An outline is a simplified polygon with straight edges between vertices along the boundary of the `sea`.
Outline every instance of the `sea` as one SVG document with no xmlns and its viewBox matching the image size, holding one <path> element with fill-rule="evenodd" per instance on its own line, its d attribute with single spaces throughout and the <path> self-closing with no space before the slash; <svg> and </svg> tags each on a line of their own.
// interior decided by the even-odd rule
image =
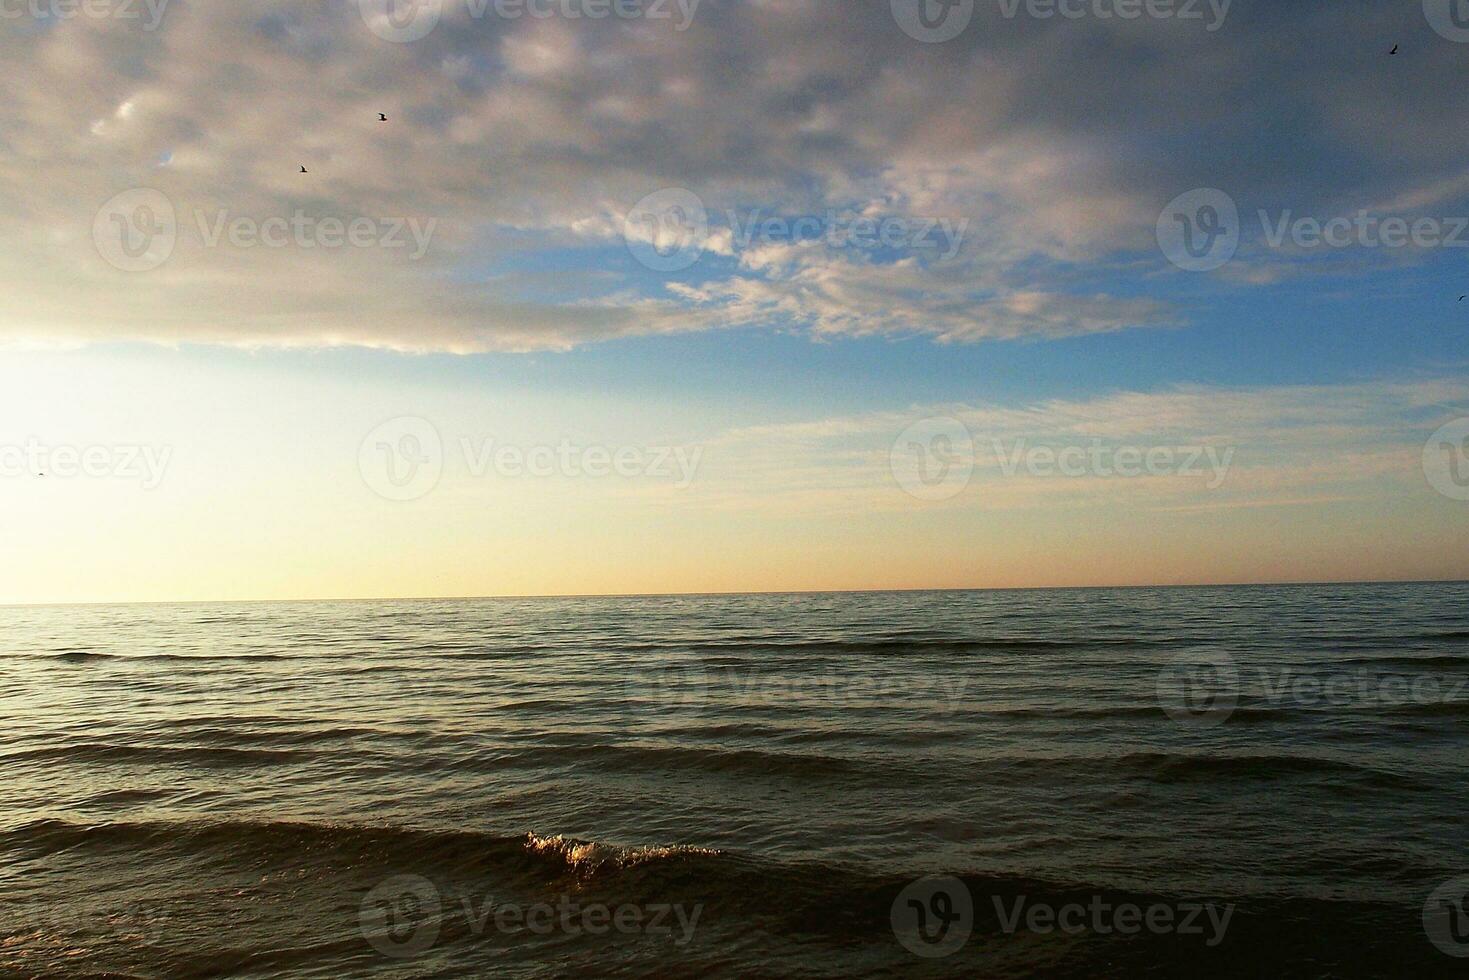
<svg viewBox="0 0 1469 980">
<path fill-rule="evenodd" d="M 1463 583 L 2 607 L 0 618 L 0 977 L 57 978 L 1176 976 L 1322 977 L 1463 975 L 1469 954 L 1469 586 Z"/>
</svg>

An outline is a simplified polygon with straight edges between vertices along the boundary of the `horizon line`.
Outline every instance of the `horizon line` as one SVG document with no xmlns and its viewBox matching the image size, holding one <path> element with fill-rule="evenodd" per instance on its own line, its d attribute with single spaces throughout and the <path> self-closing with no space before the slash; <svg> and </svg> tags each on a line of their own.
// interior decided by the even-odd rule
<svg viewBox="0 0 1469 980">
<path fill-rule="evenodd" d="M 263 604 L 272 603 L 441 602 L 464 602 L 519 599 L 635 599 L 767 596 L 878 595 L 887 594 L 1040 591 L 1079 591 L 1226 588 L 1275 588 L 1354 585 L 1448 585 L 1469 583 L 1469 579 L 1409 579 L 1315 580 L 1102 585 L 1025 586 L 974 586 L 844 589 L 747 590 L 626 593 L 549 593 L 413 596 L 361 596 L 282 598 L 106 600 L 19 602 L 0 602 L 0 608 L 95 606 Z"/>
</svg>

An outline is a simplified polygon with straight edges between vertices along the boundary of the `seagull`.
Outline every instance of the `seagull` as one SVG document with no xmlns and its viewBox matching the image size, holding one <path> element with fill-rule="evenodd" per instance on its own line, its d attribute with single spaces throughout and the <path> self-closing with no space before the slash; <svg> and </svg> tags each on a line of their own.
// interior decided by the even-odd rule
<svg viewBox="0 0 1469 980">
<path fill-rule="evenodd" d="M 380 122 L 387 122 L 387 116 L 383 113 L 379 113 L 378 116 Z"/>
<path fill-rule="evenodd" d="M 1467 297 L 1462 295 L 1461 294 L 1458 301 L 1461 302 Z"/>
<path fill-rule="evenodd" d="M 1399 45 L 1395 44 L 1389 53 L 1391 55 L 1396 55 L 1399 49 Z"/>
<path fill-rule="evenodd" d="M 303 165 L 300 169 L 300 173 L 304 174 L 308 173 L 308 170 Z"/>
</svg>

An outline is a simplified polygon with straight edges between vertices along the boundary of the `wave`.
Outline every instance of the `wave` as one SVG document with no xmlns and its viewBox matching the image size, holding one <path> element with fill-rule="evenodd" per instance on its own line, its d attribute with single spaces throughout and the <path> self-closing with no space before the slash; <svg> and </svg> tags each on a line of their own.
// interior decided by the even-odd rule
<svg viewBox="0 0 1469 980">
<path fill-rule="evenodd" d="M 720 773 L 743 773 L 753 775 L 832 776 L 883 770 L 883 764 L 877 760 L 853 760 L 816 753 L 775 752 L 756 749 L 691 746 L 621 745 L 604 742 L 537 746 L 484 753 L 450 763 L 448 767 L 490 772 L 508 766 L 537 768 L 583 764 L 613 769 L 630 769 L 645 771 L 693 770 Z"/>
<path fill-rule="evenodd" d="M 723 850 L 684 844 L 626 845 L 537 833 L 505 834 L 472 830 L 441 830 L 393 826 L 254 820 L 191 822 L 165 821 L 130 821 L 89 824 L 54 818 L 34 821 L 0 832 L 0 849 L 46 855 L 77 849 L 111 850 L 121 847 L 130 855 L 152 855 L 301 867 L 339 867 L 378 866 L 386 870 L 407 865 L 421 875 L 455 878 L 493 873 L 547 884 L 567 875 L 585 879 L 600 879 L 663 865 L 705 869 L 726 859 Z"/>
<path fill-rule="evenodd" d="M 162 653 L 140 654 L 119 654 L 74 650 L 38 654 L 17 654 L 21 659 L 43 659 L 75 664 L 97 662 L 155 662 L 194 661 L 204 662 L 219 661 L 278 661 L 300 659 L 308 659 L 294 655 L 272 654 L 172 654 Z M 319 655 L 312 654 L 310 659 L 319 659 Z"/>
<path fill-rule="evenodd" d="M 746 652 L 769 650 L 823 653 L 886 654 L 917 652 L 1012 651 L 1059 651 L 1103 647 L 1151 646 L 1160 641 L 1142 637 L 1112 638 L 1088 638 L 1076 640 L 1046 639 L 1028 637 L 916 638 L 892 637 L 874 637 L 848 640 L 806 639 L 792 641 L 748 640 L 743 639 L 713 642 L 672 643 L 621 648 L 634 651 L 645 649 L 659 650 L 680 649 L 696 653 L 737 651 Z"/>
<path fill-rule="evenodd" d="M 546 837 L 527 833 L 524 846 L 529 853 L 554 857 L 576 872 L 599 873 L 609 870 L 616 870 L 671 858 L 686 857 L 714 857 L 722 854 L 720 850 L 683 845 L 669 845 L 634 847 L 606 844 L 558 835 Z"/>
<path fill-rule="evenodd" d="M 1315 775 L 1364 782 L 1374 786 L 1402 788 L 1423 788 L 1423 782 L 1403 773 L 1390 771 L 1360 763 L 1320 757 L 1267 753 L 1222 755 L 1145 752 L 1127 754 L 1113 761 L 1117 767 L 1147 776 L 1159 782 L 1205 781 L 1219 779 L 1230 781 L 1270 780 Z"/>
<path fill-rule="evenodd" d="M 190 764 L 210 766 L 229 765 L 255 765 L 301 761 L 315 757 L 316 753 L 304 750 L 221 747 L 126 745 L 93 742 L 22 750 L 0 755 L 0 764 L 34 761 L 62 760 L 89 763 L 112 763 Z"/>
<path fill-rule="evenodd" d="M 577 888 L 647 900 L 694 898 L 718 909 L 760 919 L 783 921 L 783 928 L 809 932 L 840 930 L 856 923 L 885 931 L 893 900 L 917 877 L 943 870 L 923 867 L 881 871 L 832 860 L 784 860 L 692 844 L 630 845 L 558 835 L 373 825 L 251 820 L 201 822 L 147 821 L 86 824 L 52 817 L 0 830 L 0 852 L 41 857 L 76 851 L 137 863 L 208 860 L 212 865 L 278 868 L 355 877 L 363 891 L 384 876 L 409 872 L 429 879 L 447 892 L 491 888 L 565 889 L 574 880 Z M 1110 903 L 1197 900 L 1206 896 L 1174 891 L 1146 891 L 1108 882 L 1075 882 L 1000 871 L 953 871 L 979 902 L 1018 897 L 1057 904 L 1100 896 Z M 1324 908 L 1391 904 L 1317 896 L 1260 893 L 1208 896 L 1262 910 L 1281 902 Z M 1319 858 L 1338 870 L 1352 856 L 1338 853 Z"/>
<path fill-rule="evenodd" d="M 1427 667 L 1469 667 L 1469 654 L 1427 654 L 1423 655 L 1403 654 L 1384 654 L 1375 656 L 1350 658 L 1341 659 L 1340 664 L 1385 664 Z"/>
<path fill-rule="evenodd" d="M 686 744 L 614 743 L 590 733 L 525 732 L 525 744 L 507 744 L 466 756 L 455 754 L 456 739 L 436 739 L 438 751 L 426 752 L 420 736 L 354 726 L 333 729 L 219 733 L 224 745 L 123 744 L 99 741 L 18 749 L 0 756 L 0 765 L 29 762 L 209 767 L 220 768 L 289 765 L 308 761 L 352 765 L 373 760 L 393 760 L 400 769 L 423 773 L 492 773 L 515 769 L 549 772 L 577 766 L 616 772 L 694 772 L 748 779 L 789 778 L 889 786 L 932 777 L 936 763 L 947 759 L 944 730 L 912 730 L 905 739 L 882 735 L 891 744 L 928 744 L 939 753 L 916 751 L 849 756 L 813 751 L 774 751 L 757 748 Z M 1000 754 L 976 756 L 966 761 L 967 771 L 977 778 L 1005 784 L 1029 783 L 1041 778 L 1061 783 L 1073 780 L 1108 781 L 1124 787 L 1135 782 L 1228 784 L 1278 780 L 1329 779 L 1344 787 L 1423 789 L 1425 784 L 1414 776 L 1352 760 L 1325 756 L 1264 752 L 1223 755 L 1193 752 L 1151 751 L 1114 754 Z M 1411 707 L 1410 715 L 1458 717 L 1469 712 L 1469 704 L 1454 702 Z M 411 742 L 408 752 L 375 744 L 383 739 Z M 190 737 L 206 737 L 209 732 L 189 732 Z"/>
<path fill-rule="evenodd" d="M 66 663 L 83 663 L 113 659 L 112 655 L 82 651 L 63 651 L 52 654 L 40 655 L 48 659 L 52 659 Z"/>
<path fill-rule="evenodd" d="M 547 974 L 606 976 L 945 975 L 1098 977 L 1284 975 L 1380 976 L 1441 974 L 1441 955 L 1423 940 L 1418 907 L 1373 897 L 1264 893 L 1225 895 L 1139 888 L 1113 882 L 1075 882 L 1018 873 L 953 870 L 972 907 L 973 935 L 962 950 L 929 973 L 894 938 L 893 918 L 916 879 L 944 868 L 868 869 L 829 860 L 790 861 L 683 844 L 640 846 L 526 833 L 250 820 L 86 824 L 51 818 L 0 830 L 0 853 L 19 867 L 77 868 L 95 894 L 68 902 L 76 913 L 96 912 L 82 935 L 52 928 L 0 925 L 0 973 L 29 953 L 29 975 L 68 976 L 358 975 L 375 964 L 397 975 Z M 648 911 L 691 908 L 698 931 L 686 947 L 647 939 L 611 949 L 603 937 L 556 933 L 543 939 L 520 931 L 510 941 L 471 926 L 471 915 L 509 904 L 557 906 L 569 899 L 575 905 L 638 903 Z M 395 900 L 405 887 L 430 897 L 423 904 L 394 904 L 397 929 L 432 922 L 432 949 L 392 965 L 372 956 L 363 910 Z M 1081 938 L 1017 923 L 1037 909 L 1085 920 L 1099 908 L 1120 926 Z M 1193 934 L 1155 935 L 1137 927 L 1143 912 L 1161 906 L 1172 922 L 1193 923 Z M 115 960 L 76 959 L 55 968 L 61 950 L 123 951 Z M 219 888 L 234 877 L 279 887 Z M 1120 936 L 1121 914 L 1130 905 L 1132 927 Z"/>
<path fill-rule="evenodd" d="M 1393 707 L 1393 714 L 1420 717 L 1458 717 L 1469 715 L 1469 700 L 1445 700 L 1397 705 Z"/>
<path fill-rule="evenodd" d="M 1143 703 L 1093 707 L 1073 705 L 1016 706 L 991 706 L 967 708 L 958 713 L 961 717 L 1000 717 L 1022 719 L 1088 720 L 1093 719 L 1167 719 L 1171 717 L 1162 705 Z M 1256 707 L 1241 705 L 1233 708 L 1225 724 L 1243 724 L 1288 718 L 1297 712 L 1293 706 Z"/>
</svg>

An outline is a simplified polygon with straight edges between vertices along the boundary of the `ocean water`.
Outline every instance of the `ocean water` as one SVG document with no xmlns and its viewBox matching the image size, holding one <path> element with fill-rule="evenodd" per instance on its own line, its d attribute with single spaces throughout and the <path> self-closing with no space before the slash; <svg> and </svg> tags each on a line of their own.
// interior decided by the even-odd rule
<svg viewBox="0 0 1469 980">
<path fill-rule="evenodd" d="M 0 977 L 876 976 L 1423 976 L 1463 970 L 1469 936 L 1469 585 L 1395 585 L 0 608 Z"/>
</svg>

